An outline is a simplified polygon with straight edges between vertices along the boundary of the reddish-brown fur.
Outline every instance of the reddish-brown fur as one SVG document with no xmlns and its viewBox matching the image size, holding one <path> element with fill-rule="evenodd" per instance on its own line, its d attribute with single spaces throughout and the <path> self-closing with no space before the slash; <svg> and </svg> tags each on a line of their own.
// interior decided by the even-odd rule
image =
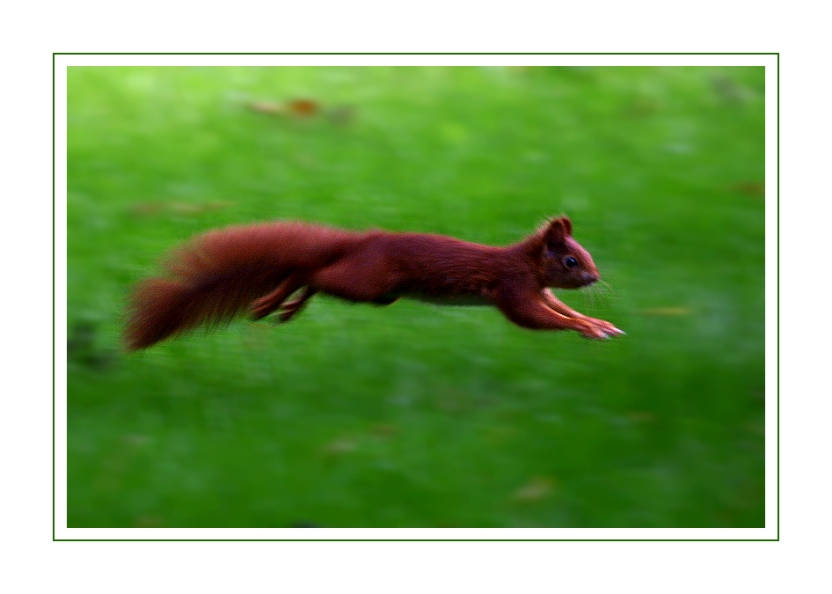
<svg viewBox="0 0 832 594">
<path fill-rule="evenodd" d="M 203 234 L 175 252 L 166 265 L 170 278 L 153 278 L 141 282 L 132 293 L 125 336 L 128 350 L 144 349 L 164 339 L 197 327 L 224 324 L 248 309 L 256 320 L 280 309 L 280 321 L 289 321 L 318 291 L 351 301 L 386 305 L 403 296 L 441 304 L 495 304 L 514 324 L 533 329 L 574 329 L 589 338 L 603 338 L 623 333 L 610 323 L 581 315 L 558 300 L 547 287 L 576 288 L 595 282 L 600 277 L 590 255 L 571 237 L 572 225 L 567 217 L 551 220 L 536 233 L 517 244 L 506 247 L 480 245 L 441 235 L 376 231 L 354 232 L 303 223 L 283 222 L 232 227 Z M 300 295 L 290 302 L 286 300 L 300 289 Z"/>
</svg>

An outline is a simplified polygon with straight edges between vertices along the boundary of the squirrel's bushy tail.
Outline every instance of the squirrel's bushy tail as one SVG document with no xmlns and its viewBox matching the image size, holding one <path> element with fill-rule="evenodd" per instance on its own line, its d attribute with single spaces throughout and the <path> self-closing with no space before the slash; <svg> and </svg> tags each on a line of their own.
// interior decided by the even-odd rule
<svg viewBox="0 0 832 594">
<path fill-rule="evenodd" d="M 307 267 L 332 255 L 347 238 L 347 234 L 334 230 L 295 223 L 279 223 L 233 227 L 204 234 L 174 253 L 165 265 L 170 277 L 145 279 L 135 287 L 128 305 L 128 318 L 124 334 L 124 342 L 127 350 L 143 349 L 171 336 L 202 326 L 212 327 L 226 323 L 246 310 L 253 300 L 271 291 L 297 267 Z"/>
<path fill-rule="evenodd" d="M 214 299 L 206 300 L 206 292 L 198 286 L 193 286 L 184 281 L 155 278 L 142 281 L 134 290 L 129 308 L 129 318 L 124 335 L 125 348 L 129 351 L 146 348 L 164 339 L 208 322 L 212 319 L 210 303 L 223 303 Z M 229 319 L 236 314 L 236 308 L 231 309 Z M 223 316 L 214 316 L 218 324 Z M 217 313 L 223 311 L 218 308 Z"/>
</svg>

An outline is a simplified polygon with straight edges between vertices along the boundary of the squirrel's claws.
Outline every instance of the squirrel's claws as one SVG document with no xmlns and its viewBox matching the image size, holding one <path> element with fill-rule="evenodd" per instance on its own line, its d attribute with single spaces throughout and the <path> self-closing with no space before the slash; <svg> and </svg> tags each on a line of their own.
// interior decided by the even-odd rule
<svg viewBox="0 0 832 594">
<path fill-rule="evenodd" d="M 586 338 L 597 340 L 606 340 L 615 336 L 627 334 L 625 332 L 613 326 L 608 327 L 598 328 L 593 332 L 586 332 L 581 334 Z"/>
</svg>

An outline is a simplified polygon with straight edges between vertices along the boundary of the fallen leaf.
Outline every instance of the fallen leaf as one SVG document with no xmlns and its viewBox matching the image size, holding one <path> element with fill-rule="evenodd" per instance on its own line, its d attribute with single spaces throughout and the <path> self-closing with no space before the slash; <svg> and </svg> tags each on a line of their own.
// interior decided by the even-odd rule
<svg viewBox="0 0 832 594">
<path fill-rule="evenodd" d="M 304 98 L 291 100 L 284 103 L 280 103 L 267 101 L 251 101 L 244 104 L 249 110 L 262 114 L 274 116 L 289 116 L 303 118 L 314 116 L 320 112 L 320 103 L 311 99 Z"/>
<path fill-rule="evenodd" d="M 394 425 L 390 424 L 379 424 L 371 427 L 371 433 L 376 436 L 381 437 L 388 438 L 394 436 L 398 432 L 398 428 Z"/>
<path fill-rule="evenodd" d="M 342 455 L 353 451 L 357 449 L 357 443 L 353 440 L 346 438 L 341 438 L 335 440 L 324 446 L 323 451 L 325 454 L 336 455 Z"/>
<path fill-rule="evenodd" d="M 173 213 L 179 215 L 194 215 L 226 208 L 234 203 L 219 201 L 211 201 L 204 203 L 164 202 L 151 202 L 134 204 L 130 207 L 130 211 L 134 214 L 145 216 L 154 215 L 160 215 L 166 213 Z"/>
<path fill-rule="evenodd" d="M 161 518 L 157 516 L 151 515 L 142 515 L 137 518 L 135 523 L 136 527 L 143 528 L 154 528 L 163 526 L 163 522 Z"/>
<path fill-rule="evenodd" d="M 645 98 L 641 98 L 629 105 L 625 110 L 625 114 L 629 117 L 643 117 L 651 115 L 660 110 L 661 104 L 656 100 Z"/>
<path fill-rule="evenodd" d="M 543 476 L 541 477 L 534 477 L 526 484 L 515 491 L 511 497 L 514 501 L 527 503 L 540 500 L 550 495 L 554 491 L 555 481 L 550 477 Z"/>
<path fill-rule="evenodd" d="M 639 423 L 647 423 L 652 422 L 656 420 L 654 415 L 648 412 L 640 411 L 631 411 L 625 415 L 632 421 Z"/>
<path fill-rule="evenodd" d="M 253 101 L 245 104 L 247 108 L 258 113 L 269 115 L 285 115 L 287 111 L 285 106 L 277 103 L 261 101 Z"/>
<path fill-rule="evenodd" d="M 728 77 L 724 76 L 717 76 L 712 79 L 711 83 L 717 95 L 727 102 L 737 103 L 742 102 L 751 97 L 752 93 L 747 89 L 735 81 Z"/>
<path fill-rule="evenodd" d="M 288 103 L 288 109 L 294 116 L 307 117 L 317 114 L 319 110 L 319 104 L 315 101 L 308 99 L 296 99 L 298 100 L 293 100 Z"/>
<path fill-rule="evenodd" d="M 327 115 L 334 124 L 344 126 L 349 124 L 354 120 L 355 114 L 355 109 L 350 106 L 339 106 L 332 108 Z"/>
<path fill-rule="evenodd" d="M 133 448 L 141 448 L 152 442 L 151 438 L 145 435 L 137 434 L 129 434 L 124 436 L 124 442 L 129 446 Z"/>
<path fill-rule="evenodd" d="M 744 181 L 732 184 L 729 188 L 730 190 L 749 195 L 759 197 L 765 197 L 765 185 L 763 182 L 753 181 Z"/>
<path fill-rule="evenodd" d="M 130 206 L 130 210 L 133 214 L 146 215 L 156 214 L 163 209 L 163 204 L 156 202 L 149 202 L 147 203 L 138 203 Z"/>
</svg>

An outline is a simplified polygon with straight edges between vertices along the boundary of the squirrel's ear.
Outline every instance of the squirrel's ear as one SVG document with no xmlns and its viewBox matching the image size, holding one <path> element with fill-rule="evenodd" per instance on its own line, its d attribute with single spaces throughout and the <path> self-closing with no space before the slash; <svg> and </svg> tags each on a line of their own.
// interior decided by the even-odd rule
<svg viewBox="0 0 832 594">
<path fill-rule="evenodd" d="M 571 223 L 564 217 L 551 220 L 545 231 L 545 240 L 547 244 L 552 245 L 563 243 L 571 231 Z"/>
<path fill-rule="evenodd" d="M 563 224 L 565 232 L 567 236 L 572 236 L 572 224 L 570 220 L 566 215 L 562 215 L 560 218 Z"/>
</svg>

